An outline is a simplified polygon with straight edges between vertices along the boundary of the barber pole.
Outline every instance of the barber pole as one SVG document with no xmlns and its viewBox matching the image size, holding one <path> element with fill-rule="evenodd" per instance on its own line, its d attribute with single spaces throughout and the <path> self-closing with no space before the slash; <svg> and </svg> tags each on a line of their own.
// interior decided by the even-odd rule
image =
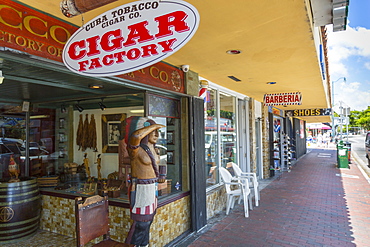
<svg viewBox="0 0 370 247">
<path fill-rule="evenodd" d="M 199 92 L 199 97 L 203 98 L 205 101 L 207 91 L 207 87 L 201 87 L 200 91 Z"/>
<path fill-rule="evenodd" d="M 208 83 L 209 82 L 205 80 L 201 80 L 200 83 L 201 88 L 200 88 L 198 97 L 203 98 L 204 102 L 204 111 L 206 111 L 207 95 Z"/>
</svg>

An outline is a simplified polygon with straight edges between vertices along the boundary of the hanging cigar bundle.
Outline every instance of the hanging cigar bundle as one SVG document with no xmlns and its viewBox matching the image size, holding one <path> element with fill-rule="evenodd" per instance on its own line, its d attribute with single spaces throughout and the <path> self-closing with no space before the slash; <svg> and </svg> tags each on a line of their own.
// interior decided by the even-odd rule
<svg viewBox="0 0 370 247">
<path fill-rule="evenodd" d="M 62 0 L 60 4 L 60 7 L 62 12 L 65 16 L 70 18 L 92 10 L 100 7 L 113 2 L 118 1 L 116 0 L 102 0 L 96 1 L 98 0 Z"/>
</svg>

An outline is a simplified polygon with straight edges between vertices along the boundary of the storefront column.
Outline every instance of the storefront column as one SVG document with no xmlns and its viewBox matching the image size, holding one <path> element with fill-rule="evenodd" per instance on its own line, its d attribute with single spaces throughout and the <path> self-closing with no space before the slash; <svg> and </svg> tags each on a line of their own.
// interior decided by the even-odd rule
<svg viewBox="0 0 370 247">
<path fill-rule="evenodd" d="M 251 172 L 256 172 L 257 168 L 257 164 L 256 143 L 256 133 L 255 114 L 255 106 L 254 101 L 255 100 L 251 99 L 249 101 L 249 126 L 250 146 L 250 168 Z"/>
<path fill-rule="evenodd" d="M 204 148 L 205 144 L 204 121 L 204 101 L 203 99 L 192 97 L 194 98 L 190 98 L 189 121 L 190 126 L 189 130 L 191 131 L 190 138 L 190 169 L 191 191 L 191 216 L 192 220 L 191 229 L 193 231 L 197 231 L 207 224 L 206 199 L 206 176 L 204 166 L 205 168 L 205 155 Z"/>
<path fill-rule="evenodd" d="M 269 119 L 268 115 L 269 115 L 268 111 L 268 107 L 263 107 L 262 116 L 262 144 L 263 166 L 263 170 L 264 178 L 266 178 L 270 177 L 270 173 L 269 169 L 270 163 L 270 151 L 269 144 L 270 146 L 269 131 Z"/>
</svg>

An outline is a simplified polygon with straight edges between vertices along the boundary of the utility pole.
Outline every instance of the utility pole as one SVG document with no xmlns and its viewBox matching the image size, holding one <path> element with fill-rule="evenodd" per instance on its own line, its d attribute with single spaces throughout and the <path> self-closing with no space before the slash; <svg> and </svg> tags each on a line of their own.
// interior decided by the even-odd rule
<svg viewBox="0 0 370 247">
<path fill-rule="evenodd" d="M 344 139 L 343 138 L 342 136 L 343 132 L 343 111 L 342 102 L 340 102 L 340 140 Z"/>
<path fill-rule="evenodd" d="M 346 107 L 348 108 L 344 108 L 345 112 L 346 122 L 347 128 L 346 126 L 347 138 L 347 144 L 348 142 L 348 133 L 349 135 L 348 129 L 349 121 L 347 121 L 348 118 L 350 114 L 350 107 Z"/>
<path fill-rule="evenodd" d="M 334 83 L 335 83 L 341 79 L 343 79 L 345 83 L 346 81 L 346 77 L 341 77 L 336 80 L 337 81 L 332 81 L 331 86 L 331 91 L 332 95 L 331 100 L 332 105 L 331 103 L 332 111 L 332 139 L 334 142 L 336 134 L 336 130 L 334 118 Z"/>
</svg>

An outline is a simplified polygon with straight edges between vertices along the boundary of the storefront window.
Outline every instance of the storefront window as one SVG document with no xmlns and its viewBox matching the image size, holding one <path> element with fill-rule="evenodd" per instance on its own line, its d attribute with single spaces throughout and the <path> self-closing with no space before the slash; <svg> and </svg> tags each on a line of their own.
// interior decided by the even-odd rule
<svg viewBox="0 0 370 247">
<path fill-rule="evenodd" d="M 206 93 L 205 108 L 205 147 L 206 165 L 205 170 L 206 168 L 206 174 L 208 174 L 206 183 L 208 187 L 209 186 L 219 183 L 218 168 L 217 170 L 218 162 L 217 143 L 218 143 L 217 139 L 218 135 L 217 129 L 217 97 L 216 99 L 217 94 L 216 90 L 210 89 Z"/>
<path fill-rule="evenodd" d="M 157 124 L 161 124 L 167 126 L 159 129 L 159 138 L 156 145 L 157 151 L 160 156 L 160 161 L 159 165 L 166 168 L 167 180 L 167 184 L 159 184 L 159 195 L 167 195 L 182 190 L 182 185 L 180 169 L 181 152 L 180 119 L 173 118 L 155 117 L 149 116 L 150 119 L 154 120 Z"/>
<path fill-rule="evenodd" d="M 235 97 L 222 93 L 220 93 L 220 143 L 221 157 L 222 167 L 229 168 L 227 164 L 229 162 L 236 162 L 236 144 L 235 111 Z"/>
<path fill-rule="evenodd" d="M 104 98 L 104 109 L 98 106 L 102 99 L 85 99 L 77 102 L 80 108 L 76 107 L 76 102 L 63 102 L 52 105 L 39 106 L 36 112 L 30 112 L 29 132 L 27 133 L 25 112 L 13 117 L 0 116 L 0 126 L 2 131 L 0 141 L 0 181 L 7 181 L 11 178 L 8 169 L 10 162 L 19 163 L 20 171 L 19 177 L 25 177 L 30 176 L 39 178 L 40 187 L 44 190 L 91 195 L 98 193 L 106 186 L 110 197 L 127 200 L 127 191 L 129 183 L 131 168 L 126 145 L 120 144 L 126 141 L 125 133 L 127 125 L 126 120 L 131 117 L 143 117 L 145 113 L 145 94 L 135 94 L 131 96 L 117 96 Z M 158 196 L 166 196 L 183 190 L 182 185 L 182 164 L 180 104 L 180 100 L 151 95 L 147 114 L 149 119 L 165 126 L 159 130 L 159 138 L 156 145 L 157 151 L 160 157 L 159 165 L 167 175 L 167 181 L 158 185 Z M 28 134 L 29 158 L 27 162 L 26 142 Z M 124 149 L 123 155 L 120 148 Z"/>
<path fill-rule="evenodd" d="M 14 116 L 0 116 L 1 139 L 0 140 L 0 180 L 7 181 L 12 178 L 13 174 L 9 173 L 9 165 L 11 164 L 19 169 L 18 174 L 19 178 L 31 176 L 32 177 L 48 176 L 53 169 L 53 164 L 54 160 L 52 156 L 54 149 L 55 110 L 49 109 L 38 108 L 37 111 L 30 112 L 29 132 L 26 131 L 26 117 L 24 112 L 16 112 L 12 114 Z M 28 161 L 27 158 L 27 145 L 28 147 Z M 27 133 L 28 135 L 28 145 L 27 142 Z"/>
<path fill-rule="evenodd" d="M 228 162 L 236 162 L 236 129 L 235 108 L 236 110 L 235 101 L 235 97 L 219 91 L 218 98 L 216 89 L 209 89 L 207 93 L 205 107 L 205 136 L 206 174 L 208 174 L 207 181 L 207 186 L 211 186 L 220 182 L 218 172 L 218 167 L 221 166 L 228 168 Z M 217 107 L 217 101 L 219 104 L 219 110 Z"/>
</svg>

